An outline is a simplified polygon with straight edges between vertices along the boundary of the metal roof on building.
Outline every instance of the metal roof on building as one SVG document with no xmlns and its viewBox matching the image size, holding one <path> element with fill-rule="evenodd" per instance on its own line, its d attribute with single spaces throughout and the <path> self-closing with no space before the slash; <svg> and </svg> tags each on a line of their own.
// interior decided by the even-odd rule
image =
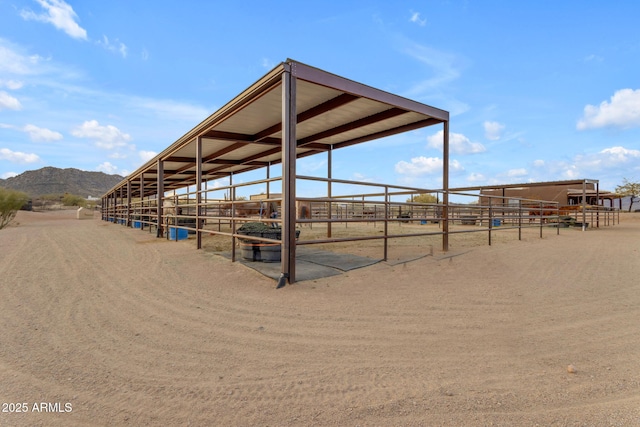
<svg viewBox="0 0 640 427">
<path fill-rule="evenodd" d="M 158 193 L 158 164 L 162 161 L 163 191 L 169 191 L 196 184 L 196 150 L 198 137 L 202 143 L 202 181 L 217 179 L 282 162 L 283 145 L 282 140 L 283 107 L 282 74 L 288 71 L 296 80 L 295 95 L 297 158 L 307 156 L 449 121 L 448 112 L 377 89 L 365 85 L 289 59 L 276 67 L 232 100 L 130 175 L 107 193 L 129 191 L 128 197 L 145 197 Z"/>
</svg>

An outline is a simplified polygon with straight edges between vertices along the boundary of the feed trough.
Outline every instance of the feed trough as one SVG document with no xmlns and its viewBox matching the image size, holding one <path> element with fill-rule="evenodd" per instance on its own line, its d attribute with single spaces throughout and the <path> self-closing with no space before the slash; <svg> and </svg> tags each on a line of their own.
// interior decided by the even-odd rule
<svg viewBox="0 0 640 427">
<path fill-rule="evenodd" d="M 247 238 L 240 238 L 240 246 L 243 259 L 252 261 L 269 262 L 281 262 L 281 243 L 273 243 Z M 251 222 L 245 224 L 237 230 L 237 233 L 249 237 L 256 237 L 277 240 L 282 240 L 282 230 L 279 228 L 273 228 L 263 223 L 257 222 Z M 300 230 L 296 230 L 296 238 L 299 238 Z"/>
</svg>

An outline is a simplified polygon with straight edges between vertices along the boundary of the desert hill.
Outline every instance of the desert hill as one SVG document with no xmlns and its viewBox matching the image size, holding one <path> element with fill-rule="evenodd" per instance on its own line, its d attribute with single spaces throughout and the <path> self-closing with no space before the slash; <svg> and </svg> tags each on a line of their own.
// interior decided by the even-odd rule
<svg viewBox="0 0 640 427">
<path fill-rule="evenodd" d="M 45 167 L 40 169 L 31 171 L 27 171 L 17 176 L 6 179 L 0 179 L 0 187 L 7 188 L 24 192 L 28 194 L 32 197 L 36 197 L 49 194 L 61 194 L 68 193 L 85 197 L 99 197 L 121 181 L 123 177 L 119 175 L 110 175 L 102 172 L 88 171 L 84 171 L 73 168 L 67 168 L 63 169 L 54 167 Z"/>
</svg>

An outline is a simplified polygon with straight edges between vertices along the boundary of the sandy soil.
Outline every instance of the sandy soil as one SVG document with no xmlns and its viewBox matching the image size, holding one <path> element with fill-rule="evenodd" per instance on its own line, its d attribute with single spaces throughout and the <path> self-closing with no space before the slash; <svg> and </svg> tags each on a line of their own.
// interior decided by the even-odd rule
<svg viewBox="0 0 640 427">
<path fill-rule="evenodd" d="M 487 246 L 457 244 L 451 257 L 439 252 L 409 263 L 381 263 L 334 277 L 303 282 L 275 291 L 273 280 L 207 251 L 195 251 L 193 241 L 170 242 L 145 232 L 95 220 L 77 221 L 73 211 L 45 213 L 20 212 L 14 225 L 0 232 L 0 426 L 169 425 L 310 426 L 314 425 L 407 426 L 638 426 L 640 417 L 640 215 L 626 214 L 619 225 L 580 232 L 574 229 Z"/>
</svg>

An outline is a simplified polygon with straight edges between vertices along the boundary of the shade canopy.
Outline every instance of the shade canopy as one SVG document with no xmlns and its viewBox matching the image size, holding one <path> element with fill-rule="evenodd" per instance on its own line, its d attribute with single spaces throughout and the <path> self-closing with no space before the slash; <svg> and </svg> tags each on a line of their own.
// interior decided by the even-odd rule
<svg viewBox="0 0 640 427">
<path fill-rule="evenodd" d="M 296 157 L 299 158 L 449 121 L 448 112 L 346 79 L 319 69 L 288 59 L 276 67 L 228 103 L 133 173 L 107 193 L 119 192 L 120 197 L 145 197 L 158 193 L 158 163 L 162 162 L 162 191 L 170 191 L 196 184 L 196 142 L 199 137 L 202 142 L 202 181 L 213 180 L 275 164 L 282 162 L 282 104 L 282 74 L 288 71 L 296 80 L 295 108 L 296 114 Z"/>
</svg>

